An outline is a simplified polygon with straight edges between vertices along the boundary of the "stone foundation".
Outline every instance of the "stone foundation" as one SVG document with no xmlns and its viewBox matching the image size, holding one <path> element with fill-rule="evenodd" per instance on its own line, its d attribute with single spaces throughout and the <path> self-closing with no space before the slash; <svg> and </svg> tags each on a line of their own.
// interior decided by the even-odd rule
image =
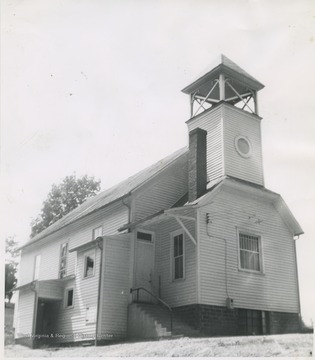
<svg viewBox="0 0 315 360">
<path fill-rule="evenodd" d="M 225 307 L 214 306 L 212 305 L 195 304 L 174 308 L 173 310 L 181 319 L 196 329 L 200 330 L 203 334 L 213 336 L 253 335 L 268 334 L 272 334 L 295 333 L 300 331 L 300 327 L 299 314 L 295 313 L 274 312 L 249 310 L 245 309 L 229 309 Z"/>
<path fill-rule="evenodd" d="M 269 312 L 269 328 L 270 334 L 296 333 L 301 331 L 301 324 L 299 314 L 295 313 L 273 312 Z"/>
</svg>

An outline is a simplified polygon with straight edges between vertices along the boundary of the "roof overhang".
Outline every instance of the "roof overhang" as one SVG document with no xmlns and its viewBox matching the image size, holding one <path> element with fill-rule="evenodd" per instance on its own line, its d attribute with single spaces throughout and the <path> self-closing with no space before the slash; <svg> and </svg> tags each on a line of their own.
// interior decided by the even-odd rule
<svg viewBox="0 0 315 360">
<path fill-rule="evenodd" d="M 254 90 L 258 91 L 264 88 L 264 85 L 255 79 L 253 78 L 237 72 L 233 70 L 224 64 L 221 64 L 216 67 L 199 78 L 189 85 L 182 89 L 182 92 L 186 94 L 191 94 L 193 93 L 206 83 L 211 81 L 218 77 L 220 73 L 222 73 L 239 82 L 249 87 Z"/>
<path fill-rule="evenodd" d="M 134 229 L 139 226 L 149 226 L 155 224 L 159 222 L 168 220 L 172 217 L 178 217 L 182 219 L 193 220 L 195 220 L 195 218 L 190 216 L 185 215 L 185 211 L 190 210 L 194 208 L 194 205 L 190 204 L 187 205 L 183 206 L 160 211 L 156 213 L 137 221 L 126 224 L 119 228 L 118 231 L 123 231 L 131 229 L 131 230 Z"/>
<path fill-rule="evenodd" d="M 38 297 L 53 300 L 62 300 L 63 298 L 64 289 L 69 281 L 75 279 L 75 275 L 71 275 L 65 277 L 61 279 L 35 280 L 17 287 L 12 291 L 25 291 L 23 290 L 33 291 L 37 293 Z"/>
<path fill-rule="evenodd" d="M 91 248 L 99 246 L 103 241 L 103 237 L 99 237 L 93 240 L 80 245 L 73 248 L 69 249 L 69 253 L 75 252 L 76 251 L 80 252 L 85 251 Z"/>
<path fill-rule="evenodd" d="M 252 183 L 229 177 L 225 177 L 221 182 L 216 184 L 203 196 L 198 199 L 192 204 L 197 207 L 201 207 L 206 205 L 210 203 L 220 191 L 224 190 L 243 193 L 244 195 L 249 196 L 254 198 L 258 198 L 264 201 L 271 202 L 280 215 L 282 219 L 289 229 L 291 233 L 295 236 L 300 235 L 304 233 L 300 225 L 280 195 L 267 189 L 262 186 Z"/>
</svg>

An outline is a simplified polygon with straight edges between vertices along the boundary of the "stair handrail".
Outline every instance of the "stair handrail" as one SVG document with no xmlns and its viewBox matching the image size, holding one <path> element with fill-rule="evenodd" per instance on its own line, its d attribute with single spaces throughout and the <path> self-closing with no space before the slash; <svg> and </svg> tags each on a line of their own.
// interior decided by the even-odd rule
<svg viewBox="0 0 315 360">
<path fill-rule="evenodd" d="M 168 304 L 163 300 L 159 297 L 152 293 L 148 290 L 147 289 L 142 287 L 137 287 L 139 288 L 132 288 L 130 289 L 130 293 L 137 292 L 137 302 L 139 302 L 139 291 L 142 290 L 146 292 L 153 297 L 159 302 L 163 304 L 166 308 L 167 307 L 170 312 L 170 323 L 171 333 L 173 329 L 173 311 L 170 305 Z"/>
</svg>

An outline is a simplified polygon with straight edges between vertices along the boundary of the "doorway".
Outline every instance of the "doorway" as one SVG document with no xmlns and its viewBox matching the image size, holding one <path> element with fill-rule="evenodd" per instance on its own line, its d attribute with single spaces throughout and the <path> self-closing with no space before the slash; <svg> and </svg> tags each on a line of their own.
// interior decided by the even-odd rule
<svg viewBox="0 0 315 360">
<path fill-rule="evenodd" d="M 37 345 L 50 344 L 53 340 L 57 327 L 56 318 L 57 320 L 57 315 L 60 303 L 60 301 L 53 300 L 40 298 L 39 297 L 38 301 L 36 323 L 36 328 L 35 332 L 36 336 L 36 341 Z"/>
<path fill-rule="evenodd" d="M 147 231 L 136 231 L 136 245 L 135 268 L 135 288 L 144 288 L 152 293 L 153 291 L 153 280 L 155 264 L 154 233 Z M 147 302 L 151 303 L 153 299 L 149 294 L 143 291 L 139 291 L 139 302 Z"/>
</svg>

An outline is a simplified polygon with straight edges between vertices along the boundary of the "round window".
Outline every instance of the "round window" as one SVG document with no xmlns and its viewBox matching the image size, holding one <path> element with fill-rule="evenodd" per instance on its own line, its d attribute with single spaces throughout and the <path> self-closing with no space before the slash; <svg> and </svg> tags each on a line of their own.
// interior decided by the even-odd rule
<svg viewBox="0 0 315 360">
<path fill-rule="evenodd" d="M 242 136 L 239 136 L 235 138 L 235 146 L 238 153 L 243 157 L 247 158 L 251 156 L 251 145 L 249 141 L 246 137 Z"/>
</svg>

